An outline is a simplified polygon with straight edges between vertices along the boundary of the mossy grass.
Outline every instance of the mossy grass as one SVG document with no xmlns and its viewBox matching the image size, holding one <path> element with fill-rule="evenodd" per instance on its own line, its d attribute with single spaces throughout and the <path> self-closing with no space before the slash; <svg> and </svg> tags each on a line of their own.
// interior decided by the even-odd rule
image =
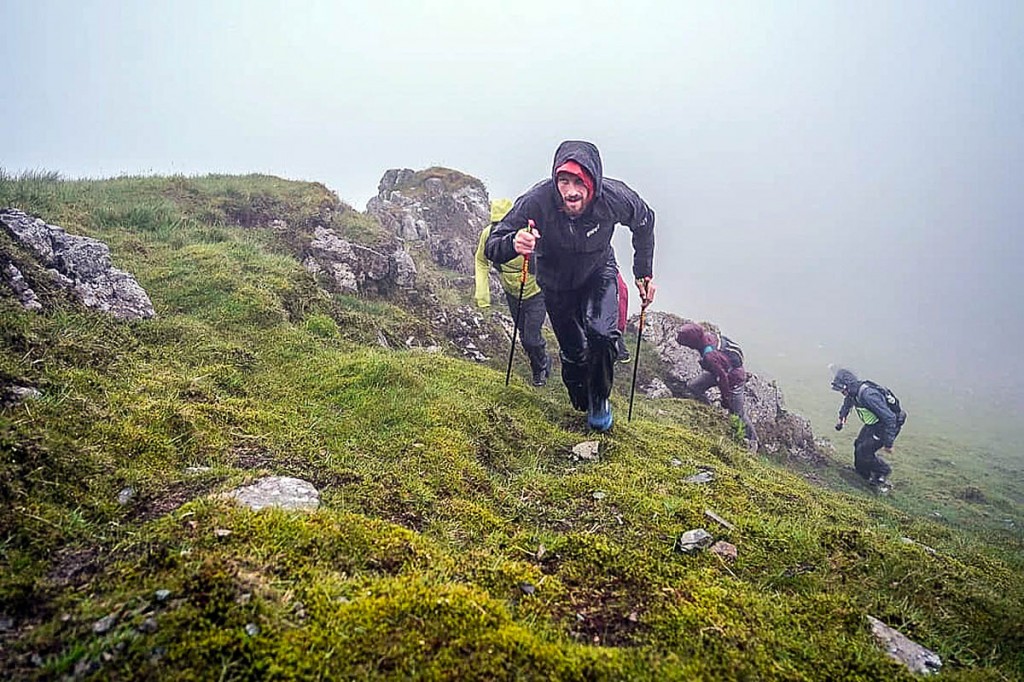
<svg viewBox="0 0 1024 682">
<path fill-rule="evenodd" d="M 437 179 L 441 181 L 446 191 L 453 193 L 470 186 L 474 186 L 484 189 L 483 183 L 475 178 L 456 170 L 438 166 L 434 166 L 416 172 L 404 183 L 399 188 L 405 193 L 414 196 L 425 192 L 425 182 L 430 179 Z"/>
<path fill-rule="evenodd" d="M 320 293 L 268 224 L 235 225 L 218 217 L 229 191 L 295 217 L 319 210 L 323 187 L 259 176 L 208 178 L 137 178 L 71 183 L 54 178 L 0 179 L 0 197 L 109 241 L 115 263 L 133 271 L 155 302 L 158 319 L 125 324 L 58 300 L 40 315 L 0 299 L 0 379 L 38 388 L 42 395 L 0 412 L 0 614 L 8 619 L 0 662 L 5 678 L 79 676 L 100 679 L 911 679 L 872 640 L 865 616 L 879 617 L 943 656 L 943 679 L 1013 679 L 1024 675 L 1024 569 L 1020 540 L 974 533 L 838 484 L 829 488 L 742 448 L 734 427 L 715 410 L 687 401 L 638 399 L 632 422 L 624 420 L 628 396 L 613 394 L 616 423 L 609 435 L 588 434 L 556 381 L 537 391 L 521 372 L 506 389 L 503 369 L 415 349 L 390 350 L 378 343 L 426 326 L 413 310 L 385 301 Z M 270 474 L 302 477 L 319 487 L 322 505 L 314 512 L 248 511 L 222 493 Z M 676 547 L 680 533 L 700 526 L 739 549 L 734 564 L 709 551 L 686 555 Z M 597 460 L 579 460 L 570 449 L 591 437 L 601 444 Z M 701 469 L 715 476 L 709 485 L 685 481 Z M 835 478 L 838 465 L 815 472 L 815 480 Z M 708 509 L 730 522 L 730 529 L 708 518 Z"/>
</svg>

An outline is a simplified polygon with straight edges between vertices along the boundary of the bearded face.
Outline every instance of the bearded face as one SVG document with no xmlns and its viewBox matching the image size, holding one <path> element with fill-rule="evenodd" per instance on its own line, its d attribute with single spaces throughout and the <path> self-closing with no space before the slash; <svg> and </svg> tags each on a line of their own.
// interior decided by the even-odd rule
<svg viewBox="0 0 1024 682">
<path fill-rule="evenodd" d="M 591 198 L 589 190 L 581 177 L 567 172 L 559 172 L 556 177 L 557 187 L 562 199 L 565 212 L 572 217 L 576 217 L 582 214 Z"/>
</svg>

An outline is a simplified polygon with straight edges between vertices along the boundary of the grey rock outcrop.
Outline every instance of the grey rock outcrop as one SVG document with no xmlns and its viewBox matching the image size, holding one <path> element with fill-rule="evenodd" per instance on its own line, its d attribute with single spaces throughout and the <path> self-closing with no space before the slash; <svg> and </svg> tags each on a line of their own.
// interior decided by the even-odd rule
<svg viewBox="0 0 1024 682">
<path fill-rule="evenodd" d="M 15 209 L 1 209 L 0 223 L 16 241 L 30 252 L 61 286 L 71 291 L 84 306 L 104 311 L 120 319 L 133 320 L 155 317 L 155 311 L 147 293 L 130 274 L 113 267 L 108 246 L 98 240 L 87 237 L 68 234 L 65 230 Z"/>
<path fill-rule="evenodd" d="M 42 310 L 43 307 L 36 294 L 26 281 L 19 269 L 12 263 L 8 263 L 2 268 L 0 268 L 0 280 L 14 293 L 15 297 L 24 308 L 37 311 Z"/>
<path fill-rule="evenodd" d="M 394 279 L 395 284 L 400 288 L 405 290 L 413 288 L 416 284 L 417 270 L 415 263 L 409 253 L 403 248 L 399 246 L 393 252 L 391 256 L 391 261 L 393 265 Z"/>
<path fill-rule="evenodd" d="M 372 247 L 351 242 L 341 237 L 332 229 L 323 225 L 317 225 L 303 263 L 307 271 L 320 278 L 322 283 L 330 290 L 339 293 L 372 293 L 386 295 L 398 289 L 410 289 L 416 285 L 416 265 L 398 241 Z"/>
<path fill-rule="evenodd" d="M 758 375 L 747 365 L 750 377 L 744 387 L 747 412 L 758 431 L 760 446 L 770 453 L 779 453 L 802 460 L 818 462 L 823 459 L 817 448 L 809 420 L 786 410 L 782 394 L 776 383 Z M 639 388 L 649 397 L 665 397 L 666 387 L 673 397 L 683 398 L 690 397 L 685 388 L 686 382 L 695 377 L 702 371 L 697 353 L 679 344 L 674 337 L 680 326 L 690 320 L 665 312 L 649 312 L 645 318 L 644 343 L 659 357 L 666 369 L 665 373 L 640 384 Z M 706 392 L 712 403 L 716 405 L 720 396 L 717 387 Z M 639 318 L 635 316 L 630 322 L 631 332 L 626 333 L 634 335 Z"/>
<path fill-rule="evenodd" d="M 489 316 L 472 307 L 463 306 L 449 308 L 437 307 L 432 314 L 431 327 L 435 332 L 451 341 L 455 349 L 465 358 L 479 362 L 486 362 L 491 358 L 507 354 L 507 345 L 511 336 L 511 319 L 501 315 Z M 506 320 L 509 326 L 506 334 L 502 328 Z"/>
<path fill-rule="evenodd" d="M 379 184 L 379 193 L 367 203 L 367 212 L 376 217 L 385 228 L 405 242 L 421 242 L 427 245 L 432 260 L 442 266 L 463 274 L 472 274 L 474 265 L 474 255 L 480 232 L 490 221 L 490 203 L 486 189 L 479 180 L 448 169 L 433 168 L 418 172 L 407 169 L 391 169 L 386 171 Z"/>
</svg>

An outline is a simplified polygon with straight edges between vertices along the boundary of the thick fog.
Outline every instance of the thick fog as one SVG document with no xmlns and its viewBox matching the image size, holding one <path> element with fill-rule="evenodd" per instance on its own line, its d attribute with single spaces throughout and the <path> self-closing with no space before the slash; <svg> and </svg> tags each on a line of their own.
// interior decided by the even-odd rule
<svg viewBox="0 0 1024 682">
<path fill-rule="evenodd" d="M 0 46 L 0 164 L 9 172 L 52 169 L 69 177 L 148 173 L 264 172 L 323 182 L 361 210 L 387 167 L 449 166 L 480 177 L 494 196 L 514 197 L 549 173 L 553 148 L 566 137 L 592 140 L 602 151 L 607 175 L 627 181 L 657 211 L 656 308 L 719 323 L 733 336 L 772 357 L 849 365 L 880 381 L 1018 410 L 1024 406 L 1024 317 L 1021 306 L 1024 208 L 1024 4 L 1017 2 L 573 2 L 187 2 L 161 3 L 13 1 L 0 4 L 4 38 Z M 626 233 L 615 240 L 623 265 L 632 259 Z"/>
</svg>

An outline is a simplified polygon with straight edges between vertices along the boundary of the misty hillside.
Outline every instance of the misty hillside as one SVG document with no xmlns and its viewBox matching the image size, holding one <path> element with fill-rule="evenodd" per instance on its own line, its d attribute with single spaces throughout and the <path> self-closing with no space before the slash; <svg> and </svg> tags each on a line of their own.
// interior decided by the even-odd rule
<svg viewBox="0 0 1024 682">
<path fill-rule="evenodd" d="M 589 434 L 557 379 L 534 389 L 520 352 L 509 388 L 504 385 L 509 333 L 506 316 L 473 310 L 471 256 L 480 225 L 470 219 L 488 200 L 484 184 L 455 170 L 388 171 L 365 213 L 343 204 L 323 185 L 255 175 L 65 181 L 54 175 L 0 176 L 0 217 L 37 230 L 44 256 L 0 228 L 0 539 L 0 675 L 5 679 L 271 679 L 844 680 L 913 679 L 915 674 L 888 655 L 879 633 L 885 625 L 930 652 L 917 659 L 951 681 L 1024 678 L 1024 540 L 1019 488 L 959 485 L 950 493 L 964 508 L 958 520 L 931 513 L 930 490 L 912 486 L 878 498 L 849 478 L 850 453 L 795 440 L 781 428 L 772 449 L 750 454 L 721 410 L 659 393 L 677 371 L 654 337 L 639 354 L 641 391 L 627 423 L 629 369 L 619 369 L 613 398 L 617 421 L 609 434 Z M 800 419 L 780 406 L 771 418 Z"/>
</svg>

